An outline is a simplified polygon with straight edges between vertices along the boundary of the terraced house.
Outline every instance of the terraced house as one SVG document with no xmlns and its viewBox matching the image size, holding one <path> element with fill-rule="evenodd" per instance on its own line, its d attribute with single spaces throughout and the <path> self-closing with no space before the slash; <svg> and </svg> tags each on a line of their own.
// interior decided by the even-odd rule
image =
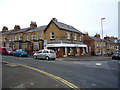
<svg viewBox="0 0 120 90">
<path fill-rule="evenodd" d="M 83 42 L 88 45 L 88 49 L 89 55 L 103 56 L 105 56 L 107 54 L 106 45 L 106 40 L 102 39 L 101 39 L 99 34 L 97 34 L 94 36 L 89 36 L 87 32 L 85 35 L 84 33 L 84 41 Z"/>
<path fill-rule="evenodd" d="M 8 28 L 7 27 L 3 27 L 2 34 L 2 46 L 8 46 L 13 48 L 14 49 L 22 48 L 32 52 L 40 49 L 47 48 L 55 50 L 57 54 L 57 57 L 75 56 L 85 55 L 87 50 L 87 45 L 83 44 L 83 33 L 78 30 L 72 26 L 70 25 L 65 24 L 60 22 L 58 22 L 56 18 L 53 18 L 49 23 L 48 25 L 42 26 L 37 27 L 37 26 L 36 22 L 31 22 L 30 27 L 21 29 L 20 26 L 16 25 L 15 26 L 13 30 L 8 30 Z"/>
</svg>

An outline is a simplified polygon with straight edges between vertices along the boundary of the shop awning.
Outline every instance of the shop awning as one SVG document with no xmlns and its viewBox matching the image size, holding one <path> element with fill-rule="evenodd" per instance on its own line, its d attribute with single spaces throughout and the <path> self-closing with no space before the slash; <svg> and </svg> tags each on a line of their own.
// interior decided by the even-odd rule
<svg viewBox="0 0 120 90">
<path fill-rule="evenodd" d="M 71 44 L 61 43 L 59 44 L 47 44 L 47 47 L 87 47 L 87 45 L 83 44 Z"/>
</svg>

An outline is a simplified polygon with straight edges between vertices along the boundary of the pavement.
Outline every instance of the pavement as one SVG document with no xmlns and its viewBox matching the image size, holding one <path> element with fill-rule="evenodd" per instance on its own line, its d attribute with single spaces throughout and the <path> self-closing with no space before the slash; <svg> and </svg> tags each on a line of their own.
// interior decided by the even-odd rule
<svg viewBox="0 0 120 90">
<path fill-rule="evenodd" d="M 60 60 L 71 61 L 100 61 L 111 60 L 112 58 L 113 57 L 103 56 L 71 56 L 69 57 L 64 57 L 56 58 L 56 60 Z"/>
<path fill-rule="evenodd" d="M 47 76 L 35 71 L 29 69 L 21 66 L 12 64 L 2 63 L 2 86 L 3 90 L 6 89 L 4 90 L 8 90 L 5 88 L 12 88 L 9 90 L 12 90 L 14 88 L 24 88 L 24 90 L 28 90 L 28 88 L 34 88 L 32 89 L 37 88 L 41 89 L 44 88 L 62 88 L 66 90 L 66 89 L 69 90 L 69 88 L 67 86 L 60 82 L 52 78 Z"/>
</svg>

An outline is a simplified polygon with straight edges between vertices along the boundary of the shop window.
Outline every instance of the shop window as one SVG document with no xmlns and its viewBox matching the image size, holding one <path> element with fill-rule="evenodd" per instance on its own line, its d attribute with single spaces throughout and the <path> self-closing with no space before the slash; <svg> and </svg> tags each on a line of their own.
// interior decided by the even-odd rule
<svg viewBox="0 0 120 90">
<path fill-rule="evenodd" d="M 50 39 L 54 39 L 54 32 L 50 32 Z"/>
<path fill-rule="evenodd" d="M 68 55 L 74 55 L 73 48 L 68 48 Z"/>
</svg>

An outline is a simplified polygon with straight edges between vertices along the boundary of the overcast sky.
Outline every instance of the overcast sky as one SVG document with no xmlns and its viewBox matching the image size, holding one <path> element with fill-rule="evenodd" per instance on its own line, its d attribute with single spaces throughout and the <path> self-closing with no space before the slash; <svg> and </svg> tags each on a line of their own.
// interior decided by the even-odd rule
<svg viewBox="0 0 120 90">
<path fill-rule="evenodd" d="M 0 13 L 1 11 L 0 18 L 0 29 L 1 31 L 3 26 L 7 26 L 9 30 L 14 28 L 14 25 L 20 25 L 21 28 L 29 27 L 31 21 L 35 21 L 36 22 L 38 26 L 47 25 L 53 17 L 57 18 L 58 21 L 61 22 L 68 24 L 76 28 L 84 33 L 84 32 L 88 32 L 90 36 L 94 36 L 97 33 L 101 34 L 101 18 L 106 18 L 103 20 L 103 24 L 104 36 L 108 35 L 109 36 L 118 36 L 118 1 L 120 0 L 0 0 Z"/>
</svg>

